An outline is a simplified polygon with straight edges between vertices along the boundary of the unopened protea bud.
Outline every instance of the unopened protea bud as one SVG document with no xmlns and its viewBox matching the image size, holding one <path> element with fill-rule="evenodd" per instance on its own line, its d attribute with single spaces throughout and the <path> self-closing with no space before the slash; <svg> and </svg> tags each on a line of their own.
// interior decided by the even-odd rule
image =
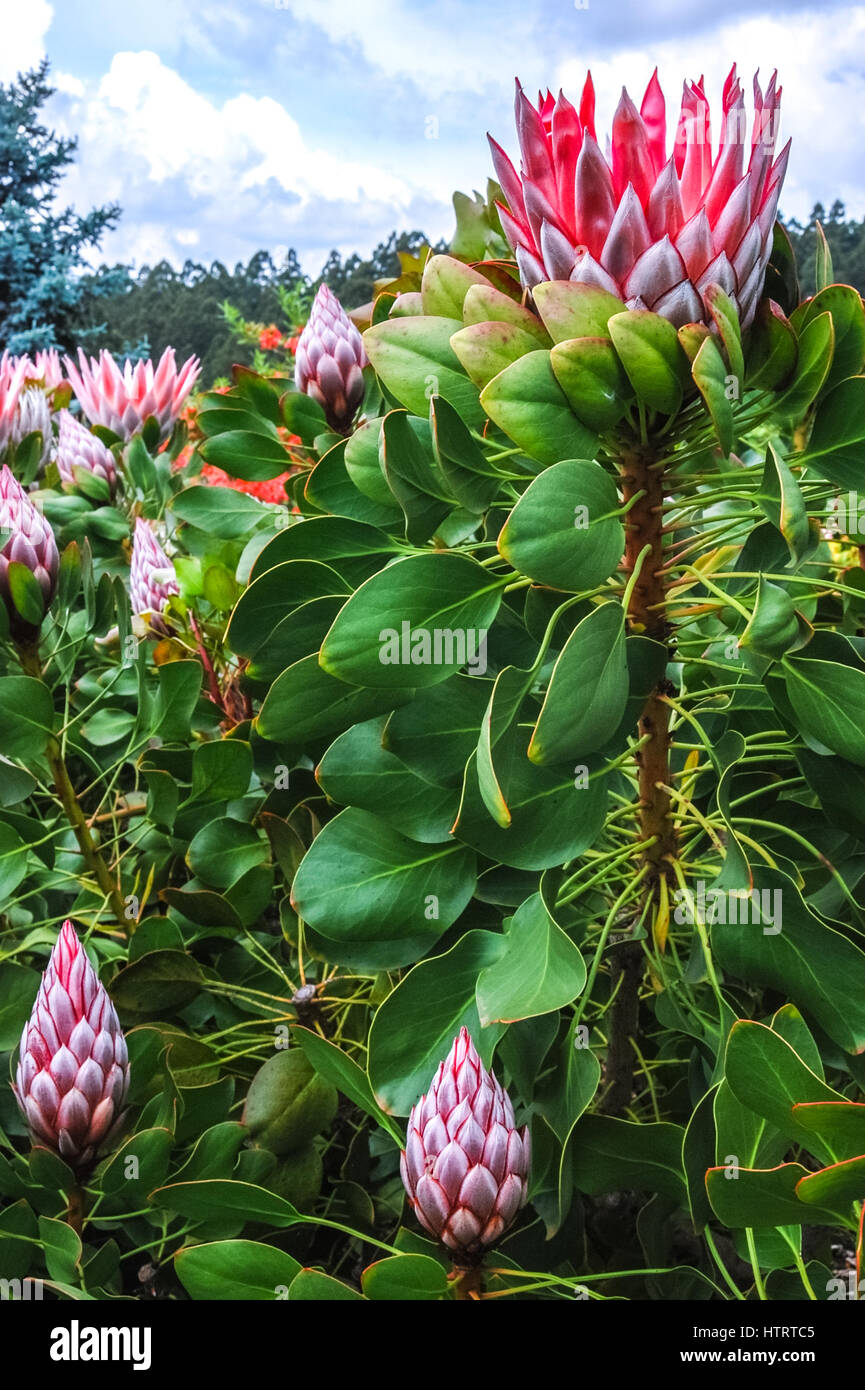
<svg viewBox="0 0 865 1390">
<path fill-rule="evenodd" d="M 70 921 L 65 921 L 55 944 L 30 1018 L 23 1030 L 14 1091 L 20 1108 L 27 1121 L 34 1143 L 49 1146 L 74 1168 L 85 1169 L 118 1126 L 130 1079 L 127 1048 L 113 1003 L 95 973 Z"/>
<path fill-rule="evenodd" d="M 19 397 L 16 413 L 11 432 L 10 442 L 16 447 L 31 434 L 38 432 L 41 437 L 40 467 L 44 465 L 49 458 L 53 442 L 52 420 L 50 406 L 44 391 L 39 386 L 32 386 L 22 391 Z"/>
<path fill-rule="evenodd" d="M 149 616 L 151 628 L 164 634 L 170 631 L 161 618 L 171 596 L 180 593 L 172 563 L 160 546 L 148 522 L 140 517 L 136 519 L 130 574 L 130 600 L 133 614 L 138 617 Z"/>
<path fill-rule="evenodd" d="M 48 608 L 55 594 L 59 564 L 59 555 L 53 531 L 49 523 L 37 509 L 5 463 L 0 470 L 0 597 L 9 614 L 10 632 L 17 641 L 30 641 L 37 635 L 37 627 L 25 620 L 13 601 L 9 578 L 9 567 L 12 562 L 23 564 L 33 573 L 41 588 L 44 610 Z"/>
<path fill-rule="evenodd" d="M 19 397 L 27 376 L 28 358 L 13 358 L 5 351 L 0 358 L 0 458 L 7 449 L 15 426 Z"/>
<path fill-rule="evenodd" d="M 530 1156 L 530 1140 L 527 1127 L 516 1128 L 511 1100 L 493 1074 L 484 1069 L 467 1029 L 463 1026 L 447 1059 L 441 1063 L 428 1093 L 417 1102 L 409 1117 L 406 1148 L 401 1157 L 401 1175 L 411 1204 L 422 1226 L 460 1256 L 476 1259 L 501 1237 L 526 1199 Z"/>
<path fill-rule="evenodd" d="M 166 348 L 155 368 L 151 360 L 137 362 L 125 361 L 122 369 L 107 350 L 102 351 L 98 359 L 88 359 L 79 347 L 79 368 L 66 356 L 65 361 L 69 380 L 85 414 L 92 424 L 100 424 L 126 441 L 141 430 L 148 419 L 156 419 L 162 439 L 168 436 L 199 374 L 200 364 L 196 357 L 189 358 L 178 371 L 173 348 Z"/>
<path fill-rule="evenodd" d="M 365 395 L 362 369 L 368 362 L 359 331 L 348 317 L 337 298 L 325 284 L 318 291 L 308 320 L 297 343 L 295 369 L 295 380 L 298 390 L 310 395 L 324 408 L 329 426 L 335 430 L 346 434 Z"/>
<path fill-rule="evenodd" d="M 103 480 L 112 491 L 117 479 L 114 457 L 103 441 L 85 427 L 67 410 L 61 410 L 59 417 L 59 431 L 55 460 L 62 482 L 69 484 L 76 483 L 75 470 L 82 469 Z"/>
</svg>

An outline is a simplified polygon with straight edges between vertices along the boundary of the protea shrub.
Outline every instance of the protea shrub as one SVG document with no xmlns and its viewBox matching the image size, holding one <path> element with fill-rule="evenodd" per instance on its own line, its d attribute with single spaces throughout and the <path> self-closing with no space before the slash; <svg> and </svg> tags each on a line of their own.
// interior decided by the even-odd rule
<svg viewBox="0 0 865 1390">
<path fill-rule="evenodd" d="M 462 1027 L 447 1058 L 441 1062 L 429 1090 L 414 1106 L 408 1120 L 406 1147 L 401 1156 L 401 1174 L 410 1203 L 421 1225 L 454 1253 L 456 1263 L 474 1263 L 503 1235 L 526 1200 L 530 1157 L 530 1139 L 527 1127 L 516 1128 L 511 1100 L 495 1076 L 484 1068 L 466 1027 Z"/>
<path fill-rule="evenodd" d="M 71 922 L 65 921 L 43 976 L 32 1013 L 21 1035 L 19 1060 L 13 1089 L 34 1143 L 49 1147 L 77 1171 L 89 1168 L 101 1147 L 108 1146 L 121 1121 L 130 1076 L 126 1042 L 112 1002 L 89 961 Z"/>
<path fill-rule="evenodd" d="M 156 422 L 159 440 L 167 439 L 200 372 L 199 359 L 191 356 L 178 371 L 174 348 L 166 348 L 156 367 L 150 359 L 136 363 L 126 360 L 122 369 L 109 352 L 103 350 L 97 359 L 89 358 L 78 348 L 78 366 L 68 357 L 64 358 L 69 379 L 84 414 L 91 424 L 102 426 L 125 441 L 141 431 L 150 419 Z"/>
<path fill-rule="evenodd" d="M 368 361 L 359 331 L 348 317 L 338 299 L 327 286 L 322 285 L 316 295 L 308 321 L 301 334 L 296 347 L 295 379 L 298 390 L 309 395 L 321 405 L 331 428 L 341 433 L 348 432 L 363 400 L 364 386 L 362 370 Z"/>
</svg>

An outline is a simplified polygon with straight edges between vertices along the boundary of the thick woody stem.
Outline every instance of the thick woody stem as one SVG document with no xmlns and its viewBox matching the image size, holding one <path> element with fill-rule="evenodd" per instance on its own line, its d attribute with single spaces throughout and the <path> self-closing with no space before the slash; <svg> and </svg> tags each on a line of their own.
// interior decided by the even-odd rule
<svg viewBox="0 0 865 1390">
<path fill-rule="evenodd" d="M 630 505 L 626 519 L 625 572 L 632 576 L 639 565 L 639 572 L 630 591 L 627 614 L 629 632 L 666 644 L 671 633 L 664 606 L 665 593 L 663 513 L 663 469 L 654 459 L 650 446 L 635 446 L 620 458 L 624 502 Z M 665 683 L 663 677 L 648 698 L 638 722 L 641 746 L 637 753 L 639 800 L 639 839 L 648 843 L 641 855 L 642 866 L 647 866 L 646 895 L 655 900 L 660 880 L 671 875 L 671 858 L 676 854 L 676 838 L 671 799 L 667 790 L 670 783 L 669 748 L 669 705 L 664 701 Z M 643 951 L 639 942 L 626 941 L 612 952 L 612 987 L 616 995 L 609 1014 L 609 1033 L 605 1075 L 606 1087 L 601 1109 L 608 1114 L 619 1114 L 631 1101 L 636 1057 L 632 1044 L 639 1026 L 639 995 L 643 977 Z"/>
<path fill-rule="evenodd" d="M 82 1233 L 84 1210 L 84 1193 L 82 1188 L 77 1185 L 69 1189 L 67 1196 L 66 1222 L 79 1237 Z"/>
<path fill-rule="evenodd" d="M 52 736 L 45 751 L 45 757 L 50 769 L 55 791 L 74 835 L 86 867 L 104 895 L 119 926 L 127 931 L 126 905 L 118 881 L 111 872 L 94 840 L 88 821 L 78 799 L 67 768 L 60 742 Z M 30 675 L 42 680 L 41 665 L 36 647 L 18 648 L 22 668 Z"/>
<path fill-rule="evenodd" d="M 457 1300 L 478 1300 L 482 1294 L 483 1282 L 483 1270 L 480 1262 L 469 1265 L 462 1265 L 454 1261 L 450 1276 L 455 1282 L 455 1296 Z"/>
</svg>

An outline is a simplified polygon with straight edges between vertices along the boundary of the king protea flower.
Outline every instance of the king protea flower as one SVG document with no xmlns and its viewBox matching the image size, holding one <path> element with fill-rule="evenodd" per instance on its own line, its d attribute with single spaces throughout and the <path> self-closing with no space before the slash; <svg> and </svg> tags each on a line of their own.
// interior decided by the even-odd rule
<svg viewBox="0 0 865 1390">
<path fill-rule="evenodd" d="M 4 453 L 12 438 L 15 428 L 19 398 L 27 376 L 28 358 L 13 358 L 5 351 L 0 358 L 0 457 Z"/>
<path fill-rule="evenodd" d="M 75 469 L 80 468 L 104 480 L 112 491 L 116 483 L 117 475 L 114 457 L 102 440 L 79 422 L 69 411 L 64 409 L 60 413 L 55 461 L 62 481 L 68 485 L 76 482 Z"/>
<path fill-rule="evenodd" d="M 359 331 L 348 317 L 337 298 L 325 284 L 317 292 L 308 320 L 296 345 L 295 380 L 298 390 L 312 396 L 323 407 L 330 427 L 342 433 L 347 432 L 363 399 L 364 391 L 362 369 L 368 362 Z"/>
<path fill-rule="evenodd" d="M 0 598 L 8 612 L 12 636 L 18 641 L 30 641 L 36 636 L 36 629 L 22 618 L 13 601 L 9 583 L 9 566 L 13 561 L 25 565 L 36 577 L 42 593 L 44 608 L 48 608 L 56 590 L 59 562 L 58 548 L 52 529 L 5 463 L 0 470 Z"/>
<path fill-rule="evenodd" d="M 168 436 L 200 372 L 199 358 L 190 357 L 178 372 L 174 349 L 166 348 L 155 369 L 150 359 L 136 363 L 126 360 L 122 369 L 106 349 L 101 352 L 98 359 L 88 359 L 79 347 L 79 368 L 66 356 L 65 361 L 69 380 L 88 420 L 110 430 L 125 441 L 141 430 L 148 419 L 156 419 L 162 440 Z"/>
<path fill-rule="evenodd" d="M 119 1125 L 128 1087 L 129 1071 L 127 1048 L 115 1008 L 89 961 L 70 920 L 63 925 L 43 976 L 31 1016 L 23 1030 L 14 1091 L 34 1143 L 50 1147 L 73 1167 L 86 1168 Z"/>
<path fill-rule="evenodd" d="M 129 589 L 132 612 L 139 617 L 149 616 L 151 627 L 156 631 L 165 633 L 169 630 L 161 618 L 171 596 L 178 594 L 179 590 L 173 565 L 159 544 L 149 523 L 140 517 L 136 519 L 131 563 Z"/>
<path fill-rule="evenodd" d="M 501 1237 L 526 1199 L 530 1156 L 530 1140 L 527 1127 L 515 1128 L 512 1102 L 494 1075 L 484 1069 L 467 1029 L 463 1026 L 447 1059 L 439 1066 L 428 1093 L 417 1102 L 408 1119 L 406 1148 L 401 1157 L 401 1176 L 411 1204 L 422 1226 L 460 1256 L 477 1258 Z"/>
<path fill-rule="evenodd" d="M 33 356 L 25 355 L 23 359 L 27 364 L 26 377 L 28 381 L 38 381 L 42 383 L 46 391 L 51 393 L 66 380 L 59 353 L 56 349 L 38 350 Z"/>
<path fill-rule="evenodd" d="M 754 119 L 745 166 L 746 119 L 744 98 L 734 65 L 723 87 L 721 133 L 716 154 L 712 153 L 709 108 L 702 81 L 686 84 L 671 153 L 667 151 L 665 101 L 655 70 L 638 111 L 624 88 L 614 117 L 608 159 L 596 141 L 593 84 L 588 74 L 578 110 L 560 93 L 555 101 L 549 91 L 536 108 L 517 84 L 516 117 L 522 160 L 519 175 L 500 145 L 490 139 L 495 168 L 507 205 L 499 205 L 503 229 L 514 249 L 524 285 L 530 288 L 542 281 L 567 280 L 594 285 L 615 294 L 631 308 L 648 308 L 679 325 L 706 320 L 705 297 L 709 286 L 718 285 L 736 302 L 743 327 L 753 318 L 770 256 L 776 212 L 789 154 L 789 143 L 773 163 L 781 91 L 773 74 L 764 95 L 754 77 Z"/>
</svg>

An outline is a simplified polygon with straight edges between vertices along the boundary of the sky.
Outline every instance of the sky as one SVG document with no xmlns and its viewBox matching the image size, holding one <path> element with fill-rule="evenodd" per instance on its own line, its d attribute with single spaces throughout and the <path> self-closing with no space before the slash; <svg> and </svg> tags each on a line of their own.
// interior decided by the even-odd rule
<svg viewBox="0 0 865 1390">
<path fill-rule="evenodd" d="M 104 239 L 101 258 L 135 265 L 220 259 L 231 266 L 265 247 L 279 257 L 292 245 L 306 271 L 315 276 L 331 248 L 365 255 L 392 230 L 422 229 L 434 240 L 453 231 L 452 191 L 484 190 L 491 167 L 485 135 L 488 130 L 513 154 L 513 83 L 516 75 L 533 94 L 541 85 L 577 98 L 588 66 L 598 91 L 598 128 L 608 130 L 623 83 L 638 102 L 656 63 L 670 110 L 678 110 L 682 80 L 706 74 L 708 97 L 718 103 L 723 79 L 735 60 L 748 94 L 757 68 L 764 83 L 777 66 L 783 88 L 781 139 L 794 143 L 781 208 L 784 216 L 806 218 L 815 202 L 842 198 L 850 216 L 865 217 L 865 5 L 782 0 L 770 5 L 739 0 L 711 6 L 704 0 L 205 0 L 0 0 L 0 83 L 48 55 L 56 89 L 47 114 L 58 131 L 79 137 L 78 160 L 63 186 L 64 199 L 80 209 L 116 200 L 124 211 L 117 229 Z"/>
</svg>

